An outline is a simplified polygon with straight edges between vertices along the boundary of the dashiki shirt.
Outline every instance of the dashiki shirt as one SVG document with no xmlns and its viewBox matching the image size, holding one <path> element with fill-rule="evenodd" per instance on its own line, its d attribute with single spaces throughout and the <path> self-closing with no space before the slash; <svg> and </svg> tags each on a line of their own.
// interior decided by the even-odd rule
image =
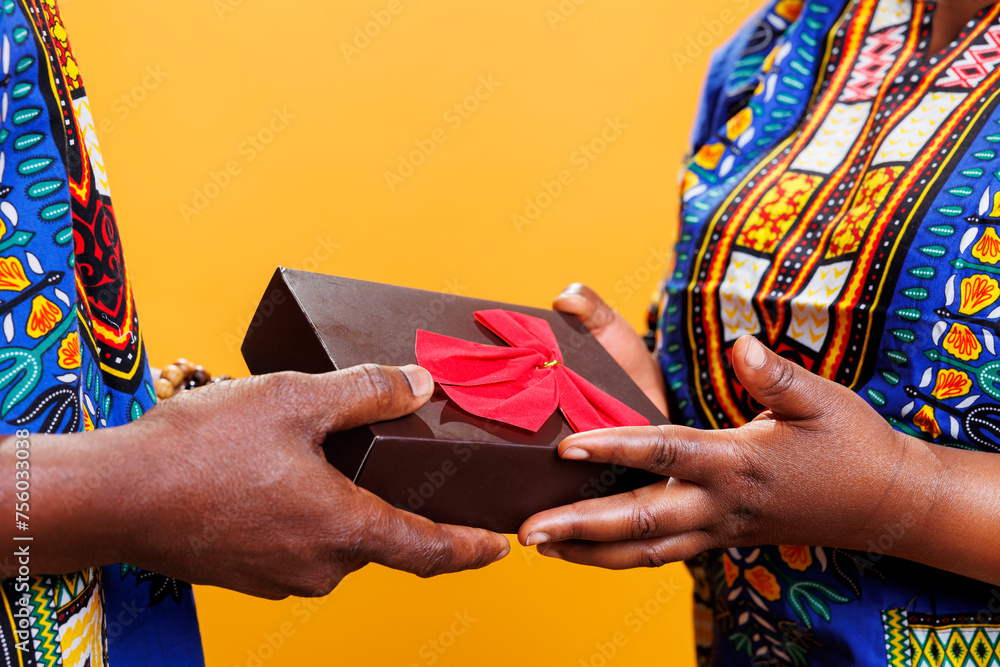
<svg viewBox="0 0 1000 667">
<path fill-rule="evenodd" d="M 854 390 L 899 431 L 943 445 L 1000 452 L 1000 103 L 1000 4 L 984 8 L 953 43 L 938 53 L 927 53 L 935 2 L 915 0 L 773 0 L 713 58 L 682 186 L 681 224 L 674 268 L 667 278 L 658 346 L 676 422 L 707 429 L 737 427 L 761 410 L 735 380 L 730 363 L 732 345 L 741 335 L 752 334 L 782 356 Z M 695 560 L 698 653 L 703 665 L 882 665 L 920 667 L 1000 665 L 1000 592 L 989 585 L 883 555 L 875 543 L 869 552 L 798 546 L 768 546 L 712 551 Z M 887 527 L 886 540 L 907 526 Z"/>
<path fill-rule="evenodd" d="M 155 398 L 122 253 L 105 172 L 86 93 L 54 0 L 2 0 L 0 7 L 0 331 L 0 421 L 4 434 L 23 428 L 33 433 L 67 433 L 121 425 L 136 419 L 153 406 Z M 13 666 L 203 665 L 191 586 L 123 564 L 65 575 L 2 580 L 3 611 L 0 616 L 0 659 Z M 30 638 L 17 638 L 11 628 L 24 594 L 30 597 Z M 16 573 L 16 555 L 3 559 L 5 573 Z M 14 485 L 12 469 L 2 483 Z M 6 546 L 8 555 L 25 541 Z M 67 505 L 86 500 L 66 497 Z"/>
</svg>

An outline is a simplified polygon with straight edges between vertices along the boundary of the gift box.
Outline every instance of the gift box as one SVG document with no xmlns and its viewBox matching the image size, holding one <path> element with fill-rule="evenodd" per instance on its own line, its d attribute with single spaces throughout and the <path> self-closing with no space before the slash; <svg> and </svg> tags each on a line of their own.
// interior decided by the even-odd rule
<svg viewBox="0 0 1000 667">
<path fill-rule="evenodd" d="M 328 436 L 323 447 L 328 460 L 350 479 L 392 504 L 443 523 L 473 526 L 513 534 L 525 519 L 539 511 L 586 499 L 620 493 L 655 482 L 659 478 L 644 471 L 603 464 L 560 460 L 555 450 L 560 441 L 574 432 L 564 413 L 572 414 L 562 403 L 535 431 L 464 410 L 449 393 L 468 407 L 464 388 L 436 385 L 432 399 L 412 415 Z M 322 373 L 367 363 L 397 366 L 417 363 L 416 345 L 419 331 L 424 346 L 452 338 L 459 344 L 511 347 L 490 328 L 489 316 L 544 324 L 521 315 L 542 319 L 550 328 L 562 359 L 538 364 L 538 373 L 559 364 L 562 383 L 572 376 L 576 386 L 590 386 L 654 424 L 667 424 L 666 419 L 574 315 L 498 302 L 279 268 L 271 281 L 249 327 L 241 350 L 252 374 L 286 371 Z"/>
</svg>

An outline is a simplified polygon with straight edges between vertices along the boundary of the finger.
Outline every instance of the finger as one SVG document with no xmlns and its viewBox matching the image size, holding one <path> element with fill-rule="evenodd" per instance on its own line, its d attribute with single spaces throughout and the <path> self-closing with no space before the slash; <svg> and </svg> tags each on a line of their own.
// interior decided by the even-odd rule
<svg viewBox="0 0 1000 667">
<path fill-rule="evenodd" d="M 812 419 L 822 414 L 828 409 L 831 396 L 835 396 L 844 389 L 839 385 L 809 372 L 797 364 L 772 352 L 751 335 L 744 335 L 735 344 L 732 355 L 734 370 L 743 387 L 759 402 L 777 415 L 789 419 Z"/>
<path fill-rule="evenodd" d="M 729 464 L 732 453 L 730 430 L 708 431 L 679 426 L 655 426 L 622 427 L 584 432 L 569 436 L 559 444 L 558 453 L 563 459 L 610 463 L 649 471 L 658 474 L 698 482 L 705 482 Z"/>
<path fill-rule="evenodd" d="M 645 540 L 601 543 L 597 542 L 572 541 L 541 545 L 538 550 L 540 554 L 578 564 L 618 570 L 642 567 L 657 567 L 673 562 L 688 560 L 713 547 L 710 536 L 702 532 L 691 532 L 684 534 Z"/>
<path fill-rule="evenodd" d="M 608 306 L 593 290 L 578 282 L 566 288 L 553 302 L 554 309 L 566 313 L 576 315 L 614 359 L 624 368 L 660 411 L 666 414 L 667 408 L 664 398 L 666 390 L 662 372 L 658 363 L 642 339 L 621 315 Z"/>
<path fill-rule="evenodd" d="M 553 302 L 553 309 L 575 315 L 580 318 L 589 331 L 598 336 L 610 327 L 624 326 L 632 333 L 631 329 L 623 319 L 603 301 L 601 297 L 589 287 L 580 283 L 574 283 L 566 288 Z"/>
<path fill-rule="evenodd" d="M 710 500 L 702 488 L 688 482 L 663 482 L 623 494 L 575 503 L 571 505 L 544 511 L 529 518 L 521 527 L 518 534 L 519 541 L 526 546 L 569 540 L 603 541 L 640 540 L 687 532 L 708 524 L 711 505 Z"/>
<path fill-rule="evenodd" d="M 328 432 L 344 430 L 367 424 L 399 418 L 411 413 L 426 403 L 433 392 L 434 383 L 429 372 L 418 366 L 412 365 L 399 368 L 373 365 L 363 365 L 336 372 L 314 376 L 318 385 L 315 398 L 316 409 L 320 411 Z"/>
<path fill-rule="evenodd" d="M 484 530 L 467 527 L 438 524 L 417 515 L 394 508 L 379 500 L 373 498 L 379 505 L 376 516 L 365 539 L 368 560 L 395 569 L 410 572 L 422 577 L 427 577 L 483 567 L 503 558 L 510 552 L 510 544 L 504 536 Z"/>
</svg>

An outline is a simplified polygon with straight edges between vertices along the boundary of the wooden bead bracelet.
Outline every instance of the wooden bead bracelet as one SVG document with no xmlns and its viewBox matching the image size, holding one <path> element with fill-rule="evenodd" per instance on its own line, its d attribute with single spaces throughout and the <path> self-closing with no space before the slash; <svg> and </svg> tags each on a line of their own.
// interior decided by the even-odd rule
<svg viewBox="0 0 1000 667">
<path fill-rule="evenodd" d="M 163 368 L 160 373 L 160 377 L 155 383 L 155 390 L 158 401 L 168 399 L 179 391 L 191 389 L 231 379 L 229 376 L 224 375 L 213 377 L 202 365 L 197 365 L 186 359 L 181 358 Z"/>
</svg>

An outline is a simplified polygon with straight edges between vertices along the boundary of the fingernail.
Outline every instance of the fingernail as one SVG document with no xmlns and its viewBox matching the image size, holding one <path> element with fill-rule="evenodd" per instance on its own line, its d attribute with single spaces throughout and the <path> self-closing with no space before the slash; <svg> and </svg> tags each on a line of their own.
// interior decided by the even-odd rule
<svg viewBox="0 0 1000 667">
<path fill-rule="evenodd" d="M 564 292 L 557 297 L 555 301 L 571 301 L 574 303 L 574 307 L 578 308 L 582 308 L 586 306 L 586 302 L 584 298 L 578 294 L 573 292 Z"/>
<path fill-rule="evenodd" d="M 550 544 L 544 544 L 539 547 L 538 550 L 539 553 L 547 557 L 561 559 L 562 555 L 556 547 Z"/>
<path fill-rule="evenodd" d="M 759 368 L 764 365 L 766 358 L 764 349 L 760 342 L 755 338 L 751 338 L 745 357 L 745 363 L 751 368 Z"/>
<path fill-rule="evenodd" d="M 417 365 L 408 365 L 400 368 L 400 369 L 406 377 L 409 383 L 414 396 L 418 398 L 423 398 L 429 396 L 433 392 L 434 386 L 434 382 L 432 377 L 428 371 Z"/>
<path fill-rule="evenodd" d="M 588 451 L 575 447 L 570 447 L 561 454 L 562 459 L 583 461 L 590 458 L 590 454 Z"/>
<path fill-rule="evenodd" d="M 534 532 L 529 534 L 524 545 L 529 546 L 543 544 L 549 541 L 549 537 L 546 533 L 540 532 Z"/>
<path fill-rule="evenodd" d="M 511 549 L 510 545 L 508 544 L 495 558 L 492 562 L 496 562 L 501 560 L 507 556 L 510 553 Z"/>
</svg>

